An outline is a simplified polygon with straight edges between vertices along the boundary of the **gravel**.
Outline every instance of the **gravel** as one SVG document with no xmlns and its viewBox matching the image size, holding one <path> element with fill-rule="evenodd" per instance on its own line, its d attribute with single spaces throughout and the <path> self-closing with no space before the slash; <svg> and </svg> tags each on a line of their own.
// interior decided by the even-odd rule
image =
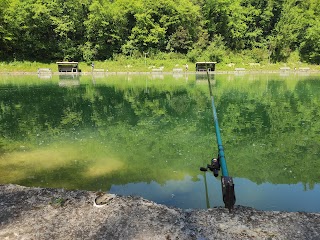
<svg viewBox="0 0 320 240">
<path fill-rule="evenodd" d="M 30 188 L 11 184 L 7 185 L 0 185 L 0 239 L 131 239 L 187 239 L 203 240 L 216 239 L 307 239 L 320 239 L 320 213 L 261 211 L 249 207 L 235 206 L 234 212 L 230 213 L 227 208 L 213 208 L 205 210 L 191 209 L 186 210 L 169 207 L 138 197 L 126 197 L 98 192 L 86 191 L 43 188 Z"/>
</svg>

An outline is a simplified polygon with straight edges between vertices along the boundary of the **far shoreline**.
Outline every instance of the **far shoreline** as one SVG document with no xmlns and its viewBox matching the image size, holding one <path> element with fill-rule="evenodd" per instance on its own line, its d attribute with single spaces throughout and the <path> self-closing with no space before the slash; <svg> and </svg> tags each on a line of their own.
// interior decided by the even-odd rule
<svg viewBox="0 0 320 240">
<path fill-rule="evenodd" d="M 54 71 L 50 73 L 45 74 L 41 74 L 36 71 L 0 71 L 0 75 L 58 75 L 56 76 L 63 75 L 82 75 L 86 76 L 91 75 L 124 75 L 128 74 L 133 75 L 167 75 L 174 74 L 187 75 L 202 74 L 206 74 L 206 72 L 188 71 L 179 72 L 169 71 L 158 72 L 146 71 L 107 71 L 101 72 L 103 71 L 97 72 L 62 72 Z M 253 70 L 247 69 L 249 70 L 244 70 L 240 71 L 236 70 L 221 70 L 211 71 L 210 74 L 218 74 L 216 75 L 229 74 L 241 75 L 252 74 L 288 74 L 286 75 L 293 74 L 308 75 L 320 73 L 320 70 L 307 70 L 309 71 L 301 70 L 288 70 L 284 71 L 279 69 L 280 70 Z"/>
<path fill-rule="evenodd" d="M 167 74 L 171 73 L 182 74 L 192 74 L 196 73 L 196 62 L 191 62 L 187 58 L 167 59 L 155 59 L 149 58 L 145 59 L 141 58 L 122 58 L 119 60 L 103 60 L 88 62 L 76 61 L 78 68 L 82 75 L 88 75 L 93 73 L 118 74 L 155 74 L 160 73 Z M 306 73 L 311 74 L 320 72 L 320 65 L 301 62 L 279 62 L 275 63 L 263 62 L 257 63 L 244 61 L 242 62 L 233 62 L 227 63 L 221 62 L 215 63 L 215 74 L 238 74 L 248 73 L 252 74 L 259 73 L 301 73 Z M 44 70 L 44 72 L 52 72 L 53 76 L 59 74 L 59 67 L 56 61 L 45 62 L 18 60 L 20 61 L 0 61 L 0 74 L 25 75 L 37 74 L 38 70 Z M 209 61 L 201 61 L 205 63 Z"/>
</svg>

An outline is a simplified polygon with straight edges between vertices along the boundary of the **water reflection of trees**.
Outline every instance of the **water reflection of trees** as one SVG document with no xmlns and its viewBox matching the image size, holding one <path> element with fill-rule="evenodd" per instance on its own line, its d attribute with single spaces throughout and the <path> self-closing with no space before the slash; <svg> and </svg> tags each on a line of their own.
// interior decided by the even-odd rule
<svg viewBox="0 0 320 240">
<path fill-rule="evenodd" d="M 79 173 L 90 166 L 90 161 L 79 163 L 70 162 L 51 170 L 36 173 L 33 177 L 20 181 L 32 183 L 44 178 L 50 183 L 55 184 L 71 181 L 70 186 L 92 188 L 102 183 L 105 187 L 111 184 L 123 184 L 127 182 L 143 181 L 148 182 L 154 180 L 162 183 L 170 179 L 182 179 L 185 174 L 197 176 L 199 167 L 211 157 L 216 148 L 207 85 L 154 85 L 150 82 L 148 94 L 144 90 L 144 86 L 133 87 L 114 84 L 81 85 L 77 88 L 60 88 L 56 85 L 32 86 L 1 86 L 0 105 L 0 121 L 1 127 L 0 154 L 21 150 L 21 143 L 32 149 L 39 145 L 39 141 L 48 142 L 70 137 L 76 142 L 87 137 L 81 132 L 91 132 L 99 143 L 103 142 L 111 149 L 126 149 L 119 154 L 124 164 L 121 168 L 104 175 L 85 178 Z M 285 81 L 257 81 L 227 82 L 221 80 L 216 83 L 214 90 L 228 165 L 234 177 L 243 177 L 259 183 L 267 182 L 276 183 L 293 183 L 302 182 L 311 188 L 319 182 L 318 163 L 320 144 L 318 136 L 320 127 L 319 120 L 319 92 L 320 82 L 315 80 L 296 82 L 293 88 Z M 103 146 L 96 143 L 93 152 L 103 151 Z"/>
</svg>

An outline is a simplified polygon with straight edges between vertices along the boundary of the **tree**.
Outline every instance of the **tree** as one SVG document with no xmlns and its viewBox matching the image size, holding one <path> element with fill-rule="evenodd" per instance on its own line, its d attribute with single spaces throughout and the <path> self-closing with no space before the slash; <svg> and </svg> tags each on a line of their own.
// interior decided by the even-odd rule
<svg viewBox="0 0 320 240">
<path fill-rule="evenodd" d="M 181 26 L 179 26 L 179 27 L 175 33 L 173 34 L 172 35 L 168 42 L 168 44 L 166 48 L 167 49 L 171 51 L 174 51 L 186 54 L 191 47 L 192 44 L 191 37 L 188 31 L 186 30 Z"/>
<path fill-rule="evenodd" d="M 264 40 L 270 33 L 272 26 L 271 20 L 273 16 L 272 9 L 273 11 L 273 6 L 272 2 L 264 0 L 257 1 L 247 0 L 228 1 L 224 0 L 206 0 L 203 9 L 205 18 L 207 21 L 206 26 L 210 35 L 210 38 L 217 34 L 222 36 L 225 40 L 228 47 L 234 50 L 251 49 L 254 47 L 261 47 L 265 41 Z"/>
<path fill-rule="evenodd" d="M 73 0 L 55 0 L 53 1 L 49 1 L 48 6 L 50 8 L 51 12 L 50 20 L 56 37 L 55 42 L 58 46 L 58 50 L 55 55 L 54 55 L 56 59 L 66 59 L 70 60 L 75 59 L 81 59 L 81 52 L 80 50 L 82 45 L 85 41 L 84 37 L 85 31 L 84 21 L 87 17 L 88 10 L 89 4 L 89 0 L 82 1 L 76 2 Z"/>
<path fill-rule="evenodd" d="M 152 16 L 152 12 L 150 9 L 149 11 L 138 13 L 135 14 L 136 21 L 136 25 L 133 27 L 129 40 L 133 41 L 135 47 L 136 46 L 142 53 L 142 51 L 146 51 L 150 48 L 157 49 L 157 48 L 161 50 L 164 46 L 166 29 L 163 27 L 161 27 L 159 23 L 154 21 L 154 19 Z"/>
<path fill-rule="evenodd" d="M 87 41 L 86 46 L 91 46 L 90 49 L 92 54 L 94 58 L 99 59 L 104 59 L 112 57 L 114 53 L 120 52 L 121 47 L 124 43 L 126 36 L 125 36 L 127 20 L 125 17 L 125 12 L 121 3 L 115 2 L 93 0 L 89 8 L 89 12 L 87 20 L 85 21 L 86 33 Z"/>
<path fill-rule="evenodd" d="M 1 58 L 5 59 L 5 57 L 8 57 L 10 51 L 12 38 L 12 34 L 8 32 L 7 28 L 7 24 L 5 20 L 5 14 L 8 3 L 7 1 L 0 1 L 0 54 Z"/>
<path fill-rule="evenodd" d="M 127 51 L 130 46 L 132 50 L 137 49 L 141 52 L 153 49 L 158 51 L 175 50 L 185 53 L 191 44 L 191 41 L 195 41 L 197 39 L 198 27 L 201 17 L 199 6 L 194 4 L 187 0 L 180 0 L 176 1 L 170 0 L 161 0 L 157 1 L 147 0 L 136 1 L 138 2 L 128 16 L 134 17 L 133 25 L 125 46 Z M 177 43 L 173 48 L 174 40 L 169 39 L 175 39 L 184 42 L 182 47 L 177 49 Z"/>
<path fill-rule="evenodd" d="M 30 34 L 29 29 L 28 22 L 28 12 L 26 8 L 28 5 L 30 8 L 30 0 L 23 3 L 18 0 L 13 0 L 9 1 L 2 2 L 3 5 L 7 5 L 2 9 L 3 18 L 2 33 L 3 37 L 2 41 L 4 44 L 7 56 L 11 59 L 22 58 L 26 57 L 24 53 L 28 52 L 25 45 L 29 45 Z"/>
<path fill-rule="evenodd" d="M 308 10 L 310 17 L 310 26 L 306 31 L 306 32 L 300 45 L 300 53 L 302 60 L 312 63 L 316 64 L 320 64 L 320 19 L 319 21 L 320 15 L 320 0 L 311 0 L 310 3 L 309 12 Z"/>
<path fill-rule="evenodd" d="M 306 34 L 303 41 L 300 46 L 300 52 L 302 60 L 315 64 L 320 64 L 320 21 L 318 20 L 314 21 L 314 25 L 307 29 Z"/>
<path fill-rule="evenodd" d="M 84 28 L 83 21 L 86 17 L 86 10 L 89 0 L 78 2 L 68 0 L 64 1 L 60 0 L 24 0 L 8 0 L 6 6 L 7 6 L 3 11 L 3 16 L 6 36 L 4 38 L 6 43 L 8 54 L 15 58 L 25 60 L 45 60 L 69 58 L 72 59 L 79 58 L 79 52 L 78 48 L 83 39 Z"/>
<path fill-rule="evenodd" d="M 309 6 L 310 1 L 303 2 L 299 0 L 288 0 L 284 2 L 279 22 L 276 25 L 274 31 L 274 44 L 275 46 L 274 51 L 271 56 L 274 61 L 286 61 L 290 55 L 292 51 L 296 50 L 302 41 L 305 31 L 309 26 L 310 17 Z"/>
<path fill-rule="evenodd" d="M 213 40 L 206 50 L 203 52 L 201 56 L 203 57 L 203 59 L 211 61 L 222 62 L 224 57 L 226 53 L 226 49 L 224 40 L 222 36 L 218 35 L 214 36 Z"/>
</svg>

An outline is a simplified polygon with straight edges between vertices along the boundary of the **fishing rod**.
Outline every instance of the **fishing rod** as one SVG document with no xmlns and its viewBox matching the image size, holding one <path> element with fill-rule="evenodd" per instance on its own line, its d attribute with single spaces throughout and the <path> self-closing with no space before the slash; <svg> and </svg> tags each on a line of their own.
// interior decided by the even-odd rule
<svg viewBox="0 0 320 240">
<path fill-rule="evenodd" d="M 207 77 L 210 95 L 213 114 L 214 125 L 215 127 L 216 137 L 218 148 L 218 157 L 212 159 L 210 164 L 207 164 L 207 167 L 201 167 L 200 170 L 203 171 L 207 171 L 208 169 L 213 172 L 214 176 L 217 177 L 219 176 L 220 169 L 222 173 L 221 180 L 222 192 L 223 200 L 225 207 L 229 209 L 229 212 L 231 212 L 234 206 L 236 200 L 235 196 L 233 179 L 229 175 L 223 147 L 222 142 L 218 120 L 217 114 L 214 102 L 210 80 L 209 72 L 207 68 Z"/>
</svg>

